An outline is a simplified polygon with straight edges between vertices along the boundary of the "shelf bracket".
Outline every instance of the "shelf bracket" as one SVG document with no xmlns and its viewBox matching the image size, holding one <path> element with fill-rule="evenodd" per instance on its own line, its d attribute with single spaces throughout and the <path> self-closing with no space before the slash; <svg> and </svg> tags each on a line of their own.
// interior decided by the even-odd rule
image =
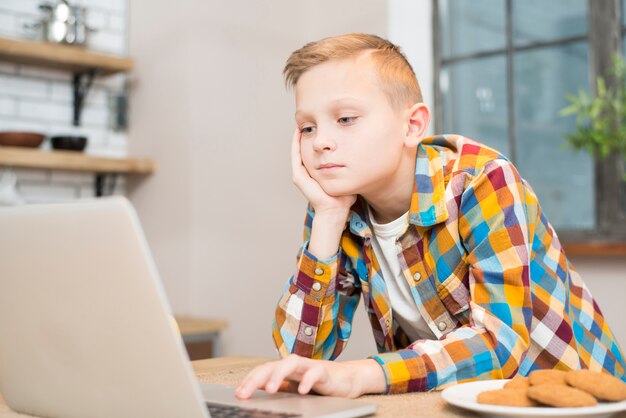
<svg viewBox="0 0 626 418">
<path fill-rule="evenodd" d="M 95 69 L 74 73 L 73 78 L 73 126 L 79 126 L 85 98 L 92 84 L 93 80 L 98 70 Z"/>
<path fill-rule="evenodd" d="M 108 196 L 112 195 L 115 189 L 115 186 L 118 175 L 117 173 L 98 173 L 95 175 L 94 188 L 94 193 L 96 197 Z"/>
</svg>

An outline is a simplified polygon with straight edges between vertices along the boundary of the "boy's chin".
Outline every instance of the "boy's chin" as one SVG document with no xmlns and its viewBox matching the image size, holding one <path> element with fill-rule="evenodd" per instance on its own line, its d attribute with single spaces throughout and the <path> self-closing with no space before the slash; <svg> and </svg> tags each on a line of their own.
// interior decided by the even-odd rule
<svg viewBox="0 0 626 418">
<path fill-rule="evenodd" d="M 336 187 L 334 187 L 327 185 L 321 185 L 321 186 L 325 193 L 332 197 L 338 197 L 349 196 L 354 195 L 359 193 L 352 188 L 340 187 L 334 186 Z"/>
</svg>

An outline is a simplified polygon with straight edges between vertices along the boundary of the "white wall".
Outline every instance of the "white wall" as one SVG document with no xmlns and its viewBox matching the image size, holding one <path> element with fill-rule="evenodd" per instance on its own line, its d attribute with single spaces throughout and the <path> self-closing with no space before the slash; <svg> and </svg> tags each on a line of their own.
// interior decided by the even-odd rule
<svg viewBox="0 0 626 418">
<path fill-rule="evenodd" d="M 423 96 L 423 101 L 431 108 L 431 117 L 434 116 L 434 72 L 433 58 L 432 9 L 432 1 L 394 0 L 388 0 L 388 14 L 387 19 L 388 39 L 397 45 L 400 45 L 404 53 L 416 74 Z M 434 135 L 434 120 L 428 129 L 427 134 Z"/>
<path fill-rule="evenodd" d="M 293 269 L 296 252 L 300 244 L 305 202 L 290 181 L 289 142 L 293 124 L 294 98 L 284 89 L 281 71 L 290 52 L 307 42 L 329 35 L 355 31 L 370 32 L 385 36 L 402 46 L 419 77 L 427 105 L 433 105 L 432 35 L 430 2 L 404 0 L 272 1 L 271 11 L 266 2 L 243 0 L 224 2 L 182 0 L 173 8 L 171 2 L 136 0 L 130 3 L 130 52 L 138 64 L 131 79 L 130 154 L 151 156 L 159 162 L 157 174 L 138 183 L 129 182 L 129 193 L 137 207 L 175 312 L 227 318 L 231 324 L 223 339 L 223 354 L 275 355 L 270 330 L 275 303 Z M 573 260 L 596 295 L 620 341 L 625 342 L 626 324 L 621 319 L 620 296 L 626 294 L 625 260 Z M 363 358 L 376 349 L 361 305 L 357 311 L 353 337 L 343 358 Z"/>
</svg>

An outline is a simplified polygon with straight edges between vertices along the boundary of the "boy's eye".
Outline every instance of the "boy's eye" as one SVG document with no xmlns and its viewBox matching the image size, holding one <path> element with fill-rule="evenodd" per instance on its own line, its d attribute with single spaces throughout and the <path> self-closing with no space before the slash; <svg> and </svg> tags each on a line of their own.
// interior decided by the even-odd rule
<svg viewBox="0 0 626 418">
<path fill-rule="evenodd" d="M 302 128 L 301 128 L 300 132 L 303 134 L 309 134 L 313 132 L 314 127 L 310 126 L 306 126 Z"/>
<path fill-rule="evenodd" d="M 343 124 L 348 124 L 352 122 L 354 122 L 354 119 L 355 121 L 357 117 L 342 117 L 338 119 L 338 123 Z"/>
</svg>

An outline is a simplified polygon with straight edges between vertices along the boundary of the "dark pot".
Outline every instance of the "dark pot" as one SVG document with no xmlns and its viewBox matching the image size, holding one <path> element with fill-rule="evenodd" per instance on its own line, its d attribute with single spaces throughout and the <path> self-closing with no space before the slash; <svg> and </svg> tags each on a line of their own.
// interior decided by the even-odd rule
<svg viewBox="0 0 626 418">
<path fill-rule="evenodd" d="M 50 138 L 52 148 L 55 149 L 60 150 L 83 151 L 87 144 L 87 138 L 83 136 L 55 136 Z"/>
</svg>

